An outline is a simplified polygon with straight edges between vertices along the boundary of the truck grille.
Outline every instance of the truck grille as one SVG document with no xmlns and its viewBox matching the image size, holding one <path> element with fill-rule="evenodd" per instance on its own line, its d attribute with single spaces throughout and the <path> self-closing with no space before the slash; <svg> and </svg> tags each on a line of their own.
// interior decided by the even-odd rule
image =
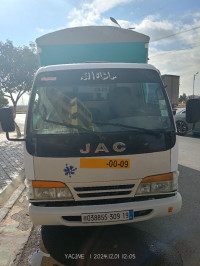
<svg viewBox="0 0 200 266">
<path fill-rule="evenodd" d="M 134 184 L 129 184 L 125 185 L 117 185 L 103 186 L 85 187 L 74 187 L 74 189 L 77 193 L 77 196 L 80 198 L 92 198 L 90 197 L 96 198 L 107 197 L 107 198 L 115 196 L 129 195 L 132 191 L 132 189 L 134 186 Z"/>
</svg>

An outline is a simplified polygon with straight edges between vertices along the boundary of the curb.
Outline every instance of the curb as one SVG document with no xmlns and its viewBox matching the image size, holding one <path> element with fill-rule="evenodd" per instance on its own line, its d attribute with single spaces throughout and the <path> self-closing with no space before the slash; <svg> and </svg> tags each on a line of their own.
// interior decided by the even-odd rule
<svg viewBox="0 0 200 266">
<path fill-rule="evenodd" d="M 2 221 L 6 216 L 14 204 L 17 200 L 24 190 L 25 189 L 25 185 L 22 183 L 14 192 L 3 207 L 0 210 L 0 224 Z"/>
</svg>

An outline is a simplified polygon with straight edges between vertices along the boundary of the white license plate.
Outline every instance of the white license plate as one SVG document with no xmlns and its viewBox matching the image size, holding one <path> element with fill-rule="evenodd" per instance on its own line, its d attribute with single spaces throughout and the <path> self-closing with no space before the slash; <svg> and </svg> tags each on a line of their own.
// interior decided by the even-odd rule
<svg viewBox="0 0 200 266">
<path fill-rule="evenodd" d="M 122 211 L 116 212 L 118 211 L 112 212 L 107 212 L 103 213 L 103 212 L 98 213 L 94 213 L 82 214 L 82 222 L 85 223 L 100 223 L 109 222 L 118 221 L 133 220 L 134 216 L 134 214 L 133 210 L 130 210 L 126 211 Z"/>
</svg>

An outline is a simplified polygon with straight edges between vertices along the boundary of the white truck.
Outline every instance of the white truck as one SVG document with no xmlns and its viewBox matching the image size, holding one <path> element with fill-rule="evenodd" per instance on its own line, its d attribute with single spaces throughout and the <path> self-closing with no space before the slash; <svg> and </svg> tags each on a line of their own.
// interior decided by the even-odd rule
<svg viewBox="0 0 200 266">
<path fill-rule="evenodd" d="M 113 27 L 83 27 L 79 28 L 68 29 L 46 35 L 36 40 L 40 53 L 41 67 L 36 74 L 30 99 L 26 123 L 24 154 L 26 179 L 30 204 L 29 209 L 30 216 L 34 224 L 46 225 L 91 226 L 137 222 L 161 216 L 175 214 L 181 209 L 182 200 L 178 188 L 178 150 L 175 126 L 171 107 L 158 70 L 147 63 L 149 37 L 132 31 Z M 0 112 L 3 130 L 7 132 L 8 140 L 10 131 L 14 130 L 11 112 L 5 108 Z"/>
</svg>

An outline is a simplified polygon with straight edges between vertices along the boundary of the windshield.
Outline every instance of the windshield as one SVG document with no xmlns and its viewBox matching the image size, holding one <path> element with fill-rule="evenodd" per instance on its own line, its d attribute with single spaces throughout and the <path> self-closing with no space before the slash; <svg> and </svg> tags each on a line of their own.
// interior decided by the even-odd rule
<svg viewBox="0 0 200 266">
<path fill-rule="evenodd" d="M 128 69 L 97 69 L 93 70 L 75 70 L 57 71 L 39 74 L 35 83 L 35 89 L 32 99 L 32 113 L 30 129 L 33 134 L 80 134 L 88 132 L 119 132 L 139 129 L 164 130 L 168 129 L 172 126 L 168 108 L 158 74 L 152 70 Z"/>
</svg>

